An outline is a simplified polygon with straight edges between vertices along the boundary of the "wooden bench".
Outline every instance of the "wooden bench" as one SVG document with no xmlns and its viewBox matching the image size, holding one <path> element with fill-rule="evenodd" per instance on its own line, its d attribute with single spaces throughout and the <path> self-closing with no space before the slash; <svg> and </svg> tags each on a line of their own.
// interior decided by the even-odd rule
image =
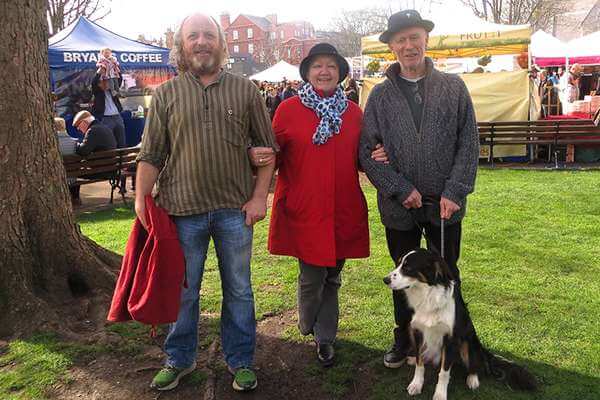
<svg viewBox="0 0 600 400">
<path fill-rule="evenodd" d="M 126 177 L 135 174 L 131 172 L 135 166 L 135 160 L 140 150 L 140 146 L 96 152 L 84 157 L 77 155 L 63 156 L 63 163 L 68 178 L 75 181 L 70 183 L 71 186 L 78 186 L 103 181 L 108 181 L 111 187 L 110 203 L 113 203 L 114 191 L 118 188 L 124 203 L 125 201 L 125 191 L 124 182 Z"/>
<path fill-rule="evenodd" d="M 545 145 L 549 147 L 548 157 L 554 148 L 555 165 L 558 166 L 558 162 L 556 148 L 561 145 L 565 145 L 572 150 L 575 145 L 600 145 L 600 127 L 595 126 L 591 120 L 575 119 L 573 120 L 550 120 L 503 122 L 478 122 L 480 145 L 489 147 L 489 160 L 493 167 L 494 159 L 494 147 L 505 145 L 525 145 L 530 146 L 530 154 L 533 159 L 533 146 Z"/>
</svg>

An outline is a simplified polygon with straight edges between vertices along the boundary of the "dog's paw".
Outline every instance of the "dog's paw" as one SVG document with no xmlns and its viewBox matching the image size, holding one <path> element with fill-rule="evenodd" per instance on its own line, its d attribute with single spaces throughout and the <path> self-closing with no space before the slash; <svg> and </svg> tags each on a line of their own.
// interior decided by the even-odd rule
<svg viewBox="0 0 600 400">
<path fill-rule="evenodd" d="M 436 390 L 435 394 L 434 392 L 433 400 L 447 400 L 447 393 L 440 391 Z"/>
<path fill-rule="evenodd" d="M 413 379 L 413 381 L 409 384 L 407 388 L 408 394 L 412 396 L 420 394 L 422 390 L 423 384 L 423 380 Z"/>
<path fill-rule="evenodd" d="M 478 374 L 471 374 L 467 376 L 466 383 L 468 388 L 472 390 L 474 390 L 478 388 L 479 386 Z"/>
</svg>

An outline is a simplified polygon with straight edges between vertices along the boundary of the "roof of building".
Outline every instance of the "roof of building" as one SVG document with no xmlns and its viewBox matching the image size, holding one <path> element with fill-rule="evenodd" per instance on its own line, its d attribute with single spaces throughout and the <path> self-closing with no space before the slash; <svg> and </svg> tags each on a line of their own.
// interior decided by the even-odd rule
<svg viewBox="0 0 600 400">
<path fill-rule="evenodd" d="M 263 17 L 255 16 L 247 14 L 240 14 L 240 15 L 245 17 L 264 31 L 270 31 L 272 27 L 272 23 L 267 18 Z"/>
</svg>

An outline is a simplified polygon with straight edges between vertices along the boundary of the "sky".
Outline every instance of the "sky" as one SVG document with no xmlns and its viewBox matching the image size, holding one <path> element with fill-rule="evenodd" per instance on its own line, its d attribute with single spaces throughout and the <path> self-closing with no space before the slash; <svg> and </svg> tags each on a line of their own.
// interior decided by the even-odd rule
<svg viewBox="0 0 600 400">
<path fill-rule="evenodd" d="M 224 12 L 229 12 L 232 21 L 241 13 L 259 16 L 276 13 L 280 22 L 299 20 L 305 20 L 312 23 L 316 29 L 327 29 L 331 21 L 342 9 L 350 10 L 376 6 L 390 7 L 395 11 L 407 8 L 413 8 L 413 1 L 417 9 L 423 0 L 308 0 L 295 1 L 275 0 L 215 0 L 209 1 L 185 0 L 105 0 L 110 6 L 112 12 L 98 23 L 106 28 L 124 36 L 135 39 L 140 34 L 144 34 L 146 38 L 158 38 L 165 32 L 168 27 L 175 29 L 186 15 L 199 11 L 212 15 L 218 20 L 219 15 Z M 435 23 L 436 18 L 454 18 L 463 13 L 471 13 L 468 9 L 461 7 L 458 0 L 434 0 L 436 2 L 431 5 L 432 17 Z"/>
</svg>

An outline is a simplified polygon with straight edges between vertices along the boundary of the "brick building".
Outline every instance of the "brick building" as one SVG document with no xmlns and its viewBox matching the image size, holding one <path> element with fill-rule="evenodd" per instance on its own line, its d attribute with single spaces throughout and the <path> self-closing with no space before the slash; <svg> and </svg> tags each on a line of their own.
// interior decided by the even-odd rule
<svg viewBox="0 0 600 400">
<path fill-rule="evenodd" d="M 252 69 L 261 69 L 274 64 L 281 60 L 297 65 L 308 53 L 311 47 L 317 43 L 313 26 L 309 22 L 301 21 L 278 23 L 277 15 L 273 14 L 261 17 L 244 14 L 240 14 L 232 22 L 229 14 L 225 13 L 220 16 L 220 23 L 225 32 L 230 56 L 234 64 L 243 59 L 246 64 L 253 64 L 253 68 L 241 68 L 243 74 L 253 73 Z M 233 68 L 237 73 L 240 68 Z"/>
</svg>

